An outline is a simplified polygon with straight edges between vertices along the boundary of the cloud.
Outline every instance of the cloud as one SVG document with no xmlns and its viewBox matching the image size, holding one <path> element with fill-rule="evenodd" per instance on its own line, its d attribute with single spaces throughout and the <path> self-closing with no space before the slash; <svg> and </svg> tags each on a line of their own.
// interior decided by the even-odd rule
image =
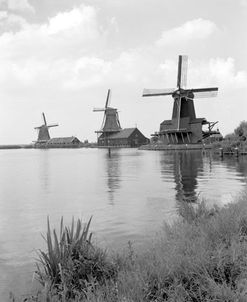
<svg viewBox="0 0 247 302">
<path fill-rule="evenodd" d="M 8 0 L 0 0 L 0 10 L 7 10 L 8 8 Z"/>
<path fill-rule="evenodd" d="M 0 0 L 0 35 L 6 32 L 14 32 L 14 33 L 21 30 L 27 23 L 25 19 L 22 15 L 24 13 L 32 14 L 35 12 L 33 7 L 29 4 L 27 0 Z"/>
<path fill-rule="evenodd" d="M 191 61 L 190 63 L 188 80 L 191 84 L 195 83 L 195 85 L 200 86 L 211 85 L 215 86 L 219 86 L 219 90 L 227 92 L 230 90 L 234 90 L 238 89 L 247 88 L 247 72 L 244 70 L 239 70 L 241 71 L 236 70 L 235 61 L 233 58 L 229 57 L 227 58 L 212 58 L 207 61 L 195 62 Z"/>
<path fill-rule="evenodd" d="M 0 11 L 0 21 L 6 21 L 7 17 L 8 17 L 7 11 Z"/>
<path fill-rule="evenodd" d="M 23 13 L 34 13 L 35 11 L 33 7 L 29 4 L 28 0 L 8 0 L 8 9 L 12 11 L 15 11 Z"/>
<path fill-rule="evenodd" d="M 49 20 L 47 24 L 28 24 L 23 22 L 21 30 L 15 33 L 6 33 L 0 37 L 0 59 L 2 57 L 19 60 L 23 59 L 34 58 L 45 61 L 62 58 L 77 57 L 88 52 L 98 51 L 97 45 L 102 43 L 104 38 L 99 28 L 97 21 L 96 12 L 94 8 L 82 5 L 78 8 L 66 13 L 61 13 Z"/>
<path fill-rule="evenodd" d="M 111 26 L 115 31 L 116 22 L 115 18 L 110 19 L 106 28 L 102 28 L 98 22 L 98 11 L 92 6 L 82 5 L 69 11 L 57 14 L 45 24 L 29 24 L 22 18 L 12 14 L 7 22 L 13 26 L 19 26 L 20 30 L 16 32 L 6 32 L 0 36 L 0 84 L 3 90 L 12 91 L 14 86 L 16 91 L 21 88 L 24 93 L 30 93 L 42 87 L 46 87 L 46 91 L 78 90 L 100 86 L 122 85 L 130 85 L 137 87 L 163 87 L 174 87 L 176 83 L 177 63 L 174 59 L 163 60 L 163 55 L 157 50 L 161 44 L 176 41 L 179 36 L 185 39 L 200 39 L 208 36 L 215 31 L 217 27 L 213 22 L 201 19 L 189 21 L 182 25 L 165 32 L 159 40 L 151 46 L 136 49 L 117 51 L 112 56 L 108 55 L 107 41 Z M 219 58 L 203 62 L 189 63 L 189 75 L 188 80 L 194 85 L 219 85 L 232 88 L 244 87 L 246 83 L 246 71 L 236 71 L 235 63 L 232 58 L 225 59 Z"/>
<path fill-rule="evenodd" d="M 240 4 L 242 7 L 247 8 L 247 0 L 240 0 Z"/>
<path fill-rule="evenodd" d="M 180 26 L 163 32 L 160 39 L 156 42 L 156 45 L 161 46 L 163 46 L 176 43 L 189 42 L 192 40 L 199 40 L 207 38 L 213 33 L 217 30 L 217 26 L 212 21 L 199 18 L 199 19 L 192 20 L 187 22 Z"/>
<path fill-rule="evenodd" d="M 2 11 L 4 12 L 0 12 L 0 34 L 6 32 L 16 32 L 20 30 L 25 26 L 27 25 L 27 24 L 26 20 L 22 17 L 15 14 L 11 14 L 6 12 L 7 11 Z"/>
<path fill-rule="evenodd" d="M 105 59 L 101 58 L 100 53 L 105 49 L 106 41 L 106 33 L 99 25 L 97 19 L 97 11 L 93 7 L 81 5 L 81 6 L 70 11 L 58 14 L 52 18 L 45 24 L 29 24 L 21 17 L 11 14 L 7 20 L 3 17 L 5 24 L 9 31 L 0 35 L 0 80 L 3 90 L 9 90 L 21 88 L 25 91 L 27 87 L 35 89 L 42 84 L 54 90 L 59 87 L 59 89 L 75 89 L 95 85 L 105 76 L 109 69 L 110 64 Z M 19 28 L 19 31 L 14 30 L 15 26 Z"/>
<path fill-rule="evenodd" d="M 66 73 L 69 71 L 71 76 L 65 79 L 64 84 L 64 89 L 70 89 L 74 90 L 84 88 L 92 87 L 98 85 L 102 83 L 102 79 L 108 75 L 111 69 L 111 63 L 99 58 L 95 57 L 83 57 L 74 62 L 73 66 L 67 66 Z"/>
<path fill-rule="evenodd" d="M 96 12 L 94 8 L 87 6 L 81 6 L 79 9 L 75 8 L 68 12 L 59 13 L 59 14 L 49 20 L 49 24 L 48 25 L 43 27 L 44 31 L 46 29 L 48 34 L 58 34 L 62 32 L 65 32 L 72 31 L 72 35 L 78 29 L 82 29 L 83 27 L 83 31 L 82 36 L 86 34 L 86 30 L 90 34 L 92 34 L 92 29 L 95 27 L 96 23 Z"/>
</svg>

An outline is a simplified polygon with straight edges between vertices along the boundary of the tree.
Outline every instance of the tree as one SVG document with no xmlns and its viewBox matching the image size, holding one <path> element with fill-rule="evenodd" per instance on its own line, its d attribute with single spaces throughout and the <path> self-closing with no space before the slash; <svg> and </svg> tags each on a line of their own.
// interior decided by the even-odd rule
<svg viewBox="0 0 247 302">
<path fill-rule="evenodd" d="M 245 141 L 247 138 L 247 121 L 242 121 L 238 127 L 234 130 L 235 135 L 242 141 Z"/>
</svg>

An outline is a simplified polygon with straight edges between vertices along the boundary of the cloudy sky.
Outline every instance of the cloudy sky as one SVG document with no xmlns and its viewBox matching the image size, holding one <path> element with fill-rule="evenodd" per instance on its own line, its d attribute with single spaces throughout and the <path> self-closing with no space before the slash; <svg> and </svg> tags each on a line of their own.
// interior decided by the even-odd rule
<svg viewBox="0 0 247 302">
<path fill-rule="evenodd" d="M 170 119 L 173 101 L 170 97 L 141 98 L 143 88 L 168 88 L 176 86 L 177 62 L 178 54 L 187 54 L 189 58 L 187 86 L 192 88 L 218 86 L 219 92 L 218 97 L 209 99 L 199 99 L 195 101 L 197 117 L 205 117 L 210 121 L 219 121 L 219 129 L 225 134 L 232 132 L 241 120 L 247 120 L 247 58 L 247 0 L 83 0 L 0 0 L 0 144 L 15 143 L 28 143 L 36 139 L 37 134 L 33 128 L 42 124 L 41 113 L 45 112 L 49 123 L 59 122 L 59 127 L 51 129 L 51 137 L 74 135 L 81 139 L 96 140 L 95 130 L 100 128 L 102 120 L 102 113 L 93 113 L 92 108 L 104 106 L 108 87 L 112 89 L 111 105 L 118 108 L 122 127 L 132 127 L 136 125 L 147 136 L 159 129 L 160 122 L 165 119 Z"/>
</svg>

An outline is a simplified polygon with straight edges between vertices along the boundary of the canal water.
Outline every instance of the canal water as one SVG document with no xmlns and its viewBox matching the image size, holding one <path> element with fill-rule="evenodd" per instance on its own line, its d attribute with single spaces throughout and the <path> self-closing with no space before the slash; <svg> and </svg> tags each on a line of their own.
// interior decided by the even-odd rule
<svg viewBox="0 0 247 302">
<path fill-rule="evenodd" d="M 181 199 L 194 199 L 198 197 L 207 201 L 210 205 L 215 204 L 223 205 L 231 201 L 246 188 L 247 164 L 247 157 L 225 157 L 223 160 L 209 152 L 195 151 L 170 152 L 156 151 L 142 151 L 135 149 L 126 149 L 112 150 L 110 158 L 106 149 L 53 149 L 47 150 L 19 149 L 17 150 L 1 150 L 0 155 L 0 300 L 4 301 L 10 291 L 20 295 L 30 291 L 36 285 L 32 281 L 35 260 L 38 248 L 44 249 L 45 245 L 41 235 L 45 233 L 47 216 L 49 216 L 52 226 L 57 227 L 62 216 L 67 224 L 71 221 L 72 217 L 81 218 L 86 221 L 93 215 L 92 228 L 95 239 L 101 246 L 114 249 L 120 249 L 127 246 L 128 241 L 132 241 L 137 248 L 153 237 L 165 221 L 171 221 L 176 216 L 176 208 Z"/>
</svg>

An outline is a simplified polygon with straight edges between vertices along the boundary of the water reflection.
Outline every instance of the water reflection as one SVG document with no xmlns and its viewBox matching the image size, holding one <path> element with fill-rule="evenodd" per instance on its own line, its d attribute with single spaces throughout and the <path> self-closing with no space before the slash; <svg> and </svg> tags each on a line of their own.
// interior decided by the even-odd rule
<svg viewBox="0 0 247 302">
<path fill-rule="evenodd" d="M 106 177 L 110 204 L 114 204 L 114 192 L 120 188 L 121 172 L 121 157 L 119 151 L 120 150 L 114 150 L 109 154 L 108 152 L 105 156 L 106 170 Z"/>
<path fill-rule="evenodd" d="M 40 152 L 41 151 L 39 162 L 38 161 L 39 167 L 39 171 L 40 175 L 39 179 L 42 186 L 42 190 L 43 188 L 45 192 L 49 192 L 50 182 L 50 157 L 49 150 L 46 149 L 42 150 L 41 148 Z"/>
<path fill-rule="evenodd" d="M 164 153 L 160 160 L 161 166 L 161 173 L 164 178 L 167 173 L 167 169 L 170 169 L 172 165 L 174 176 L 176 195 L 176 200 L 179 201 L 185 200 L 188 201 L 195 201 L 197 197 L 197 192 L 198 182 L 197 178 L 198 176 L 198 172 L 203 169 L 203 154 L 199 151 L 176 151 L 178 152 L 173 152 L 168 155 Z"/>
<path fill-rule="evenodd" d="M 230 170 L 234 169 L 235 170 L 240 174 L 241 178 L 242 181 L 244 182 L 247 180 L 243 178 L 246 177 L 247 173 L 247 156 L 241 156 L 236 158 L 235 156 L 225 156 L 222 160 L 229 169 L 230 167 Z"/>
</svg>

